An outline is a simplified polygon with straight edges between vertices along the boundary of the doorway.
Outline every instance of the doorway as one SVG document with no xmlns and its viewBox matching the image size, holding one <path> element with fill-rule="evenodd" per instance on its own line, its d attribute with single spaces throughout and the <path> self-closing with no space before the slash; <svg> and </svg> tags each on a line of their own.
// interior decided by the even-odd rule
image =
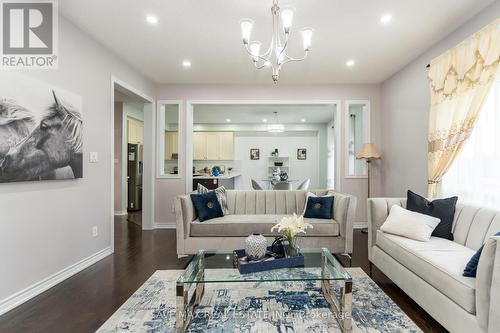
<svg viewBox="0 0 500 333">
<path fill-rule="evenodd" d="M 113 216 L 121 216 L 124 222 L 133 223 L 147 230 L 152 229 L 154 212 L 153 199 L 154 177 L 154 157 L 153 153 L 154 143 L 154 100 L 120 80 L 112 79 L 112 124 L 113 128 L 112 167 L 112 208 Z M 112 218 L 112 230 L 114 230 L 114 218 Z"/>
</svg>

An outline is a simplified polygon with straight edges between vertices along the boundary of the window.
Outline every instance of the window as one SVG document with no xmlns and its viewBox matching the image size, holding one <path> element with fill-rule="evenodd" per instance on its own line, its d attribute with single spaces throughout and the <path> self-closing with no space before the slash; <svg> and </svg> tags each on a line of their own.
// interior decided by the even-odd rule
<svg viewBox="0 0 500 333">
<path fill-rule="evenodd" d="M 157 155 L 158 165 L 158 177 L 163 178 L 176 178 L 181 177 L 180 172 L 180 162 L 181 152 L 180 148 L 181 138 L 179 130 L 179 118 L 180 102 L 172 101 L 159 101 L 157 118 L 158 124 L 158 141 L 157 145 L 158 149 Z"/>
<path fill-rule="evenodd" d="M 370 107 L 368 101 L 346 101 L 345 127 L 346 131 L 346 178 L 365 178 L 367 175 L 367 170 L 366 161 L 356 159 L 357 154 L 360 152 L 364 144 L 370 142 L 370 132 L 369 128 L 370 124 Z"/>
<path fill-rule="evenodd" d="M 495 209 L 500 209 L 500 174 L 499 170 L 500 154 L 500 80 L 498 79 L 493 84 L 491 91 L 478 117 L 470 138 L 466 142 L 464 146 L 447 173 L 444 176 L 442 182 L 442 195 L 447 196 L 458 195 L 460 201 L 475 205 L 489 207 Z"/>
</svg>

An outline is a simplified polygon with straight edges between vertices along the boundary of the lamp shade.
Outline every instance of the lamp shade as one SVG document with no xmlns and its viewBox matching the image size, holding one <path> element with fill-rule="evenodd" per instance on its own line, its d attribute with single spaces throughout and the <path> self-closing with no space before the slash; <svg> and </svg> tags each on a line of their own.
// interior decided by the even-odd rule
<svg viewBox="0 0 500 333">
<path fill-rule="evenodd" d="M 378 159 L 381 157 L 379 152 L 378 151 L 372 143 L 367 143 L 365 144 L 364 144 L 361 150 L 357 155 L 356 158 L 359 159 Z"/>
</svg>

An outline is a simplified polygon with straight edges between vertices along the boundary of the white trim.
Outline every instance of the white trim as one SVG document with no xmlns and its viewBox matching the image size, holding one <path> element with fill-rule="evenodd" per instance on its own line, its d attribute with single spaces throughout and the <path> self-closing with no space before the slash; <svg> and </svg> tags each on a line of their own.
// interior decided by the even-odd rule
<svg viewBox="0 0 500 333">
<path fill-rule="evenodd" d="M 125 210 L 123 211 L 115 211 L 114 214 L 116 216 L 124 216 L 128 214 L 129 213 Z"/>
<path fill-rule="evenodd" d="M 9 311 L 49 289 L 97 262 L 113 253 L 111 247 L 106 247 L 105 249 L 101 250 L 94 254 L 53 274 L 42 280 L 37 282 L 26 288 L 0 301 L 0 315 L 1 315 Z"/>
<path fill-rule="evenodd" d="M 363 229 L 368 228 L 368 226 L 367 222 L 354 222 L 353 225 L 353 229 Z"/>
<path fill-rule="evenodd" d="M 182 142 L 184 123 L 182 115 L 183 111 L 183 100 L 158 100 L 157 105 L 156 112 L 157 128 L 156 147 L 157 145 L 155 161 L 156 159 L 156 179 L 182 179 L 184 172 L 183 163 L 184 154 L 182 148 Z M 161 112 L 161 106 L 167 104 L 174 105 L 178 105 L 178 156 L 178 174 L 174 175 L 161 173 L 160 170 L 162 170 L 164 161 L 159 158 L 164 156 L 164 120 L 165 114 Z"/>
<path fill-rule="evenodd" d="M 290 100 L 256 99 L 244 99 L 240 100 L 236 99 L 227 99 L 225 100 L 186 100 L 186 119 L 185 123 L 186 133 L 184 133 L 185 141 L 185 159 L 186 185 L 185 183 L 186 193 L 192 192 L 192 188 L 193 144 L 192 140 L 193 124 L 193 106 L 197 104 L 278 104 L 276 105 L 285 104 L 307 105 L 310 104 L 331 104 L 336 105 L 335 119 L 336 143 L 335 166 L 336 170 L 335 175 L 335 190 L 341 192 L 341 177 L 340 166 L 342 146 L 341 137 L 341 123 L 342 105 L 341 100 L 324 100 L 320 99 L 302 100 Z"/>
<path fill-rule="evenodd" d="M 155 222 L 153 226 L 154 229 L 176 229 L 176 223 L 174 222 L 166 222 L 168 223 L 160 222 Z"/>
<path fill-rule="evenodd" d="M 114 155 L 114 119 L 115 85 L 119 85 L 143 99 L 152 105 L 151 115 L 152 123 L 151 133 L 146 137 L 147 130 L 145 130 L 144 139 L 144 143 L 150 145 L 152 156 L 146 156 L 146 151 L 144 158 L 145 163 L 143 185 L 143 208 L 142 212 L 143 230 L 151 229 L 154 222 L 154 188 L 155 180 L 154 176 L 155 162 L 154 155 L 156 142 L 155 141 L 155 100 L 151 97 L 122 80 L 111 74 L 110 81 L 110 88 L 111 92 L 110 105 L 110 146 L 111 150 L 110 165 L 110 187 L 111 191 L 110 214 L 110 242 L 111 253 L 114 253 Z M 144 123 L 147 127 L 147 116 L 145 113 L 144 118 Z M 148 174 L 151 179 L 146 179 Z"/>
<path fill-rule="evenodd" d="M 344 118 L 344 129 L 345 127 L 344 136 L 344 169 L 345 167 L 344 178 L 347 179 L 367 179 L 367 174 L 363 175 L 349 175 L 349 158 L 348 154 L 349 148 L 349 117 L 347 116 L 349 111 L 349 105 L 354 104 L 365 104 L 367 108 L 366 118 L 363 119 L 364 122 L 366 120 L 367 125 L 364 126 L 365 133 L 364 134 L 364 142 L 362 143 L 367 143 L 371 142 L 371 109 L 370 100 L 346 100 L 343 114 Z"/>
</svg>

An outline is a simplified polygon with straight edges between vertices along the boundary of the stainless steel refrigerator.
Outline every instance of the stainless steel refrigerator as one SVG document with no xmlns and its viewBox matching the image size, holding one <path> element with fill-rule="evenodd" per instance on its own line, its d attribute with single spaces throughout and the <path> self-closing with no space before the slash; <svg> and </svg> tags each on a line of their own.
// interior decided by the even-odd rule
<svg viewBox="0 0 500 333">
<path fill-rule="evenodd" d="M 127 156 L 128 164 L 128 211 L 137 211 L 142 209 L 142 186 L 143 164 L 143 158 L 142 145 L 138 144 L 132 144 L 128 143 L 128 152 Z"/>
</svg>

